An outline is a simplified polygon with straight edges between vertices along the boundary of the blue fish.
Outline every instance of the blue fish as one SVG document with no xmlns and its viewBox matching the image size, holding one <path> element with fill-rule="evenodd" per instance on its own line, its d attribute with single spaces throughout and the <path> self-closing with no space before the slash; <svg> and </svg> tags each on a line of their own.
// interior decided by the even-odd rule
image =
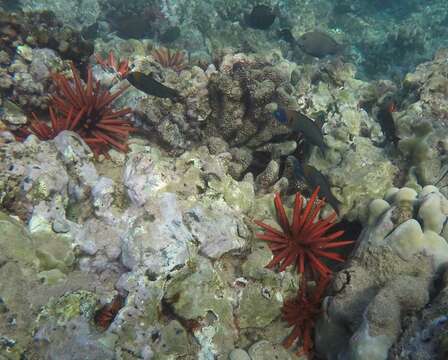
<svg viewBox="0 0 448 360">
<path fill-rule="evenodd" d="M 300 112 L 279 107 L 273 113 L 274 117 L 282 124 L 287 126 L 293 131 L 302 133 L 306 139 L 312 144 L 319 147 L 322 153 L 325 154 L 325 150 L 329 147 L 325 144 L 321 129 L 316 123 L 316 122 L 306 115 Z"/>
<path fill-rule="evenodd" d="M 288 118 L 284 109 L 280 108 L 279 108 L 273 113 L 276 118 L 281 124 L 286 125 L 288 122 Z"/>
</svg>

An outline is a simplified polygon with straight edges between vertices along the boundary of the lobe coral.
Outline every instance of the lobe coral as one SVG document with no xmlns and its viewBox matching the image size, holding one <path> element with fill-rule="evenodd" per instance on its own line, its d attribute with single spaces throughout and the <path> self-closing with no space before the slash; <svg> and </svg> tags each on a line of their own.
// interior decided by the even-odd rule
<svg viewBox="0 0 448 360">
<path fill-rule="evenodd" d="M 294 265 L 300 277 L 300 288 L 296 297 L 285 301 L 282 310 L 282 316 L 293 329 L 291 333 L 283 343 L 285 347 L 289 347 L 300 337 L 302 341 L 302 348 L 297 354 L 310 354 L 313 345 L 312 334 L 316 318 L 320 313 L 320 306 L 326 287 L 329 283 L 332 271 L 325 263 L 326 259 L 343 262 L 344 258 L 339 254 L 330 250 L 350 245 L 354 241 L 346 240 L 336 240 L 343 235 L 344 231 L 329 232 L 334 225 L 337 217 L 336 212 L 324 219 L 318 219 L 321 210 L 325 205 L 325 200 L 317 200 L 320 188 L 318 186 L 312 194 L 305 208 L 303 198 L 299 193 L 296 194 L 291 224 L 287 216 L 279 192 L 274 195 L 274 203 L 281 231 L 256 219 L 255 223 L 264 229 L 264 233 L 256 235 L 260 239 L 266 241 L 274 256 L 266 267 L 270 268 L 279 267 L 279 271 L 284 271 L 289 265 Z M 317 286 L 311 294 L 308 290 L 308 280 L 314 280 Z"/>
</svg>

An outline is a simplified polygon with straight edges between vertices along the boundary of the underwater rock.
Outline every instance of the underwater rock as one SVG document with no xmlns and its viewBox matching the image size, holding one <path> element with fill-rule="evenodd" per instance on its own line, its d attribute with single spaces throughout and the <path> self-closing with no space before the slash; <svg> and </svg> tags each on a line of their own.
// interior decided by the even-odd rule
<svg viewBox="0 0 448 360">
<path fill-rule="evenodd" d="M 280 345 L 273 344 L 266 340 L 262 340 L 257 342 L 250 347 L 248 352 L 251 359 L 255 359 L 266 360 L 274 358 L 280 360 L 289 360 L 293 357 Z"/>
<path fill-rule="evenodd" d="M 241 297 L 239 300 L 239 324 L 241 329 L 254 328 L 263 328 L 267 326 L 277 318 L 281 312 L 282 300 L 276 293 L 277 289 L 272 288 L 261 283 L 249 282 L 244 288 L 241 293 Z"/>
<path fill-rule="evenodd" d="M 238 348 L 238 349 L 231 350 L 233 351 L 229 354 L 229 360 L 251 360 L 251 359 L 246 351 Z"/>
<path fill-rule="evenodd" d="M 219 269 L 215 269 L 208 260 L 200 257 L 191 261 L 189 265 L 178 272 L 167 284 L 167 289 L 164 300 L 172 307 L 174 313 L 182 318 L 197 324 L 192 330 L 193 335 L 201 346 L 203 354 L 208 356 L 215 355 L 226 355 L 233 349 L 236 331 L 231 302 L 228 300 L 233 298 L 231 291 L 225 284 Z"/>
<path fill-rule="evenodd" d="M 100 256 L 103 260 L 102 262 L 106 267 L 108 262 L 112 262 L 117 260 L 121 253 L 121 241 L 120 237 L 121 233 L 116 225 L 113 226 L 92 218 L 85 222 L 76 234 L 75 243 L 79 246 L 79 250 L 84 253 L 91 256 L 96 255 L 96 262 L 98 266 L 101 262 L 99 258 Z"/>
<path fill-rule="evenodd" d="M 57 52 L 62 58 L 78 61 L 85 61 L 93 52 L 93 44 L 83 39 L 79 32 L 68 26 L 62 25 L 55 17 L 54 12 L 45 11 L 8 13 L 0 10 L 0 18 L 3 24 L 2 31 L 6 36 L 3 40 L 5 50 L 12 55 L 14 55 L 18 46 L 26 44 L 33 48 L 50 48 Z M 69 15 L 75 13 L 70 11 Z"/>
<path fill-rule="evenodd" d="M 55 358 L 63 360 L 73 360 L 79 358 L 79 356 L 88 356 L 89 359 L 96 360 L 104 359 L 105 360 L 111 360 L 115 358 L 114 350 L 112 346 L 107 347 L 102 340 L 101 336 L 93 332 L 89 324 L 86 319 L 81 318 L 71 320 L 63 327 L 58 327 L 54 325 L 48 325 L 40 328 L 34 337 L 34 339 L 39 349 L 38 354 L 49 359 Z"/>
<path fill-rule="evenodd" d="M 358 240 L 358 245 L 348 264 L 347 268 L 337 274 L 331 286 L 330 295 L 325 301 L 326 315 L 321 318 L 317 326 L 316 346 L 319 351 L 331 359 L 343 355 L 355 359 L 364 359 L 367 353 L 370 359 L 387 360 L 389 350 L 400 337 L 402 331 L 403 317 L 416 316 L 431 303 L 429 289 L 435 280 L 436 274 L 448 260 L 448 244 L 439 222 L 432 219 L 440 219 L 448 215 L 447 199 L 433 186 L 420 192 L 417 197 L 410 196 L 410 189 L 395 190 L 387 199 L 388 205 L 377 200 L 370 208 L 374 215 Z M 421 225 L 413 216 L 421 212 Z M 338 352 L 330 345 L 338 343 Z M 409 212 L 409 205 L 413 211 Z M 404 219 L 401 214 L 406 214 Z"/>
<path fill-rule="evenodd" d="M 8 143 L 0 155 L 2 162 L 0 182 L 1 200 L 1 205 L 22 218 L 29 218 L 33 216 L 35 220 L 30 223 L 32 227 L 50 227 L 54 220 L 61 225 L 65 222 L 65 210 L 69 201 L 87 204 L 92 200 L 98 204 L 102 201 L 105 202 L 106 193 L 95 191 L 95 198 L 91 198 L 93 187 L 97 186 L 100 179 L 92 162 L 93 156 L 90 150 L 80 137 L 75 133 L 64 131 L 51 141 L 39 141 L 34 135 L 30 135 L 24 143 Z M 83 208 L 86 210 L 91 206 Z"/>
<path fill-rule="evenodd" d="M 195 207 L 187 211 L 183 216 L 184 221 L 194 237 L 199 243 L 199 253 L 211 259 L 216 259 L 229 252 L 235 253 L 240 252 L 247 246 L 247 238 L 249 234 L 248 230 L 245 224 L 239 219 L 235 215 L 228 206 L 222 205 L 211 208 Z M 209 234 L 215 234 L 212 236 Z"/>
<path fill-rule="evenodd" d="M 16 129 L 26 124 L 28 120 L 26 116 L 19 106 L 8 100 L 4 100 L 2 110 L 0 113 L 0 119 L 5 125 L 9 125 L 8 128 L 12 129 Z"/>
<path fill-rule="evenodd" d="M 358 105 L 368 99 L 372 102 L 377 101 L 382 92 L 383 84 L 369 84 L 355 78 L 354 68 L 350 65 L 336 60 L 329 60 L 325 64 L 321 64 L 319 68 L 309 68 L 299 86 L 304 94 L 299 97 L 299 103 L 312 103 L 309 113 L 326 114 L 322 129 L 328 149 L 323 157 L 319 149 L 312 149 L 309 158 L 308 163 L 319 171 L 327 178 L 334 196 L 341 202 L 340 213 L 350 219 L 358 218 L 364 221 L 368 202 L 381 195 L 392 186 L 399 169 L 391 161 L 386 150 L 375 145 L 381 138 L 381 128 L 374 118 Z M 307 79 L 308 75 L 312 78 L 322 76 L 322 69 L 328 76 L 314 83 Z M 328 111 L 329 106 L 334 110 Z"/>
<path fill-rule="evenodd" d="M 166 165 L 169 165 L 161 160 L 161 154 L 154 148 L 149 148 L 142 151 L 136 152 L 132 152 L 129 156 L 124 168 L 123 175 L 123 182 L 126 188 L 127 194 L 132 203 L 137 206 L 143 206 L 153 194 L 166 186 L 170 179 L 169 172 Z"/>
<path fill-rule="evenodd" d="M 412 318 L 398 341 L 389 352 L 391 360 L 402 359 L 409 360 L 416 356 L 423 359 L 442 358 L 448 355 L 446 344 L 446 338 L 448 322 L 447 311 L 448 298 L 447 275 L 444 271 L 442 284 L 437 288 L 438 295 L 431 301 L 431 305 L 423 310 L 420 317 L 416 317 Z"/>
<path fill-rule="evenodd" d="M 404 182 L 409 186 L 418 187 L 435 184 L 441 188 L 441 192 L 445 192 L 445 187 L 447 180 L 444 176 L 447 164 L 446 154 L 447 152 L 446 139 L 448 135 L 447 124 L 448 111 L 447 110 L 448 102 L 445 89 L 448 82 L 448 77 L 445 72 L 448 68 L 446 62 L 447 50 L 442 49 L 435 55 L 433 60 L 419 65 L 414 72 L 406 75 L 403 82 L 406 93 L 403 106 L 394 116 L 398 136 L 401 140 L 398 147 L 408 162 L 403 171 Z"/>
<path fill-rule="evenodd" d="M 0 263 L 5 264 L 11 261 L 20 263 L 28 267 L 37 267 L 39 264 L 35 251 L 35 244 L 29 233 L 25 230 L 20 222 L 16 220 L 4 213 L 0 212 Z"/>
<path fill-rule="evenodd" d="M 0 154 L 2 158 L 2 167 L 0 185 L 2 192 L 2 202 L 3 206 L 9 209 L 21 217 L 30 217 L 34 205 L 36 205 L 41 201 L 50 201 L 55 195 L 67 200 L 68 196 L 67 190 L 69 179 L 68 174 L 62 163 L 57 157 L 54 147 L 51 143 L 45 143 L 38 140 L 34 136 L 30 136 L 23 144 L 19 143 L 15 143 L 7 144 L 5 151 Z"/>
<path fill-rule="evenodd" d="M 69 292 L 59 297 L 51 299 L 40 311 L 33 339 L 36 345 L 35 352 L 46 358 L 53 358 L 53 356 L 62 359 L 75 359 L 81 354 L 87 355 L 93 359 L 113 359 L 113 347 L 102 341 L 102 335 L 97 332 L 88 322 L 94 315 L 97 299 L 94 293 L 83 290 L 79 290 L 74 292 Z"/>
<path fill-rule="evenodd" d="M 153 198 L 151 203 L 145 207 L 145 212 L 135 220 L 132 227 L 130 227 L 123 240 L 122 249 L 122 261 L 125 266 L 132 270 L 142 267 L 155 274 L 164 274 L 170 271 L 177 266 L 185 264 L 189 257 L 189 248 L 193 242 L 192 236 L 182 221 L 182 214 L 176 199 L 176 195 L 171 193 L 163 193 L 157 198 Z M 164 242 L 159 240 L 164 238 Z"/>
</svg>

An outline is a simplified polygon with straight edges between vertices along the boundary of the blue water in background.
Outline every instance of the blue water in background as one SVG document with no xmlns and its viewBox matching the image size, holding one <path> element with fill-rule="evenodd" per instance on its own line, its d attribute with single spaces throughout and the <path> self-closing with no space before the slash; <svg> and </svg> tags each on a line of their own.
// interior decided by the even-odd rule
<svg viewBox="0 0 448 360">
<path fill-rule="evenodd" d="M 210 55 L 219 48 L 230 47 L 245 52 L 259 52 L 263 47 L 256 43 L 264 43 L 266 49 L 280 47 L 284 56 L 299 63 L 305 61 L 302 54 L 293 51 L 282 43 L 276 34 L 280 29 L 289 29 L 296 36 L 317 29 L 328 33 L 347 47 L 344 59 L 357 65 L 359 78 L 368 79 L 401 77 L 420 63 L 431 59 L 439 47 L 448 46 L 448 13 L 446 1 L 436 0 L 429 1 L 415 0 L 320 0 L 311 2 L 297 0 L 261 1 L 249 0 L 232 2 L 221 0 L 204 1 L 200 0 L 135 0 L 131 1 L 113 0 L 83 0 L 78 7 L 87 9 L 86 4 L 98 4 L 100 11 L 94 24 L 83 23 L 88 14 L 79 10 L 77 25 L 88 33 L 96 29 L 93 39 L 101 37 L 116 36 L 124 38 L 151 39 L 157 42 L 168 39 L 163 45 L 185 50 L 191 54 L 206 53 Z M 277 18 L 268 30 L 248 30 L 238 25 L 243 22 L 244 15 L 260 4 L 271 6 L 277 13 Z M 75 0 L 1 0 L 0 5 L 9 11 L 14 11 L 24 7 L 28 9 L 61 8 Z"/>
</svg>

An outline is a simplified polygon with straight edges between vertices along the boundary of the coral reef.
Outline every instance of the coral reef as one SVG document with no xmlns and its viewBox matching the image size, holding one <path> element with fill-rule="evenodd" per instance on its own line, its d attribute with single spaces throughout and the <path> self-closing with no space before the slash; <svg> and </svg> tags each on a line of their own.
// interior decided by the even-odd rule
<svg viewBox="0 0 448 360">
<path fill-rule="evenodd" d="M 58 19 L 65 24 L 79 30 L 83 27 L 87 27 L 95 23 L 100 14 L 100 10 L 99 1 L 95 0 L 64 0 L 63 2 L 56 0 L 18 0 L 20 3 L 23 10 L 27 12 L 34 11 L 52 11 Z"/>
<path fill-rule="evenodd" d="M 51 11 L 9 13 L 2 11 L 0 14 L 0 21 L 2 25 L 2 34 L 1 43 L 9 54 L 13 55 L 17 47 L 21 45 L 27 45 L 31 47 L 48 48 L 52 49 L 58 53 L 62 58 L 80 61 L 85 61 L 93 52 L 93 44 L 83 39 L 80 33 L 68 26 L 62 24 Z"/>
<path fill-rule="evenodd" d="M 445 227 L 448 200 L 434 186 L 427 186 L 419 193 L 409 188 L 391 188 L 383 199 L 374 200 L 370 205 L 368 223 L 358 241 L 357 248 L 351 258 L 346 269 L 338 273 L 332 284 L 333 295 L 326 299 L 325 315 L 317 325 L 318 338 L 316 344 L 318 350 L 330 359 L 335 359 L 339 356 L 348 356 L 352 359 L 387 359 L 389 349 L 400 337 L 405 318 L 414 318 L 431 302 L 430 292 L 436 285 L 437 273 L 448 260 L 448 246 Z"/>
<path fill-rule="evenodd" d="M 446 359 L 448 231 L 447 50 L 434 51 L 447 40 L 447 1 L 318 1 L 264 1 L 262 7 L 271 9 L 269 27 L 248 20 L 260 4 L 253 1 L 119 0 L 24 0 L 1 2 L 0 25 L 0 358 L 14 359 L 171 359 L 292 360 L 303 354 L 331 359 Z M 335 57 L 303 47 L 303 34 L 317 31 L 341 44 Z M 274 115 L 282 109 L 303 116 L 318 138 Z M 134 76 L 162 84 L 177 95 L 168 97 L 139 85 Z M 326 189 L 327 201 L 316 199 L 322 195 L 303 170 L 312 169 Z"/>
<path fill-rule="evenodd" d="M 406 161 L 403 167 L 403 177 L 406 184 L 417 189 L 426 185 L 440 182 L 441 192 L 445 191 L 444 186 L 446 182 L 442 175 L 445 171 L 447 163 L 446 155 L 447 151 L 446 145 L 448 109 L 445 86 L 448 80 L 445 74 L 447 50 L 440 50 L 432 61 L 419 65 L 415 72 L 407 74 L 403 82 L 405 92 L 403 102 L 403 108 L 394 115 L 398 137 L 401 139 L 398 146 Z"/>
<path fill-rule="evenodd" d="M 54 16 L 51 12 L 11 13 L 0 11 L 0 43 L 1 47 L 0 58 L 0 88 L 5 97 L 1 96 L 3 101 L 7 98 L 14 102 L 26 111 L 40 111 L 46 109 L 48 105 L 51 82 L 51 73 L 62 70 L 63 66 L 61 58 L 83 62 L 93 53 L 93 44 L 84 40 L 79 33 L 67 26 L 63 26 Z"/>
</svg>

